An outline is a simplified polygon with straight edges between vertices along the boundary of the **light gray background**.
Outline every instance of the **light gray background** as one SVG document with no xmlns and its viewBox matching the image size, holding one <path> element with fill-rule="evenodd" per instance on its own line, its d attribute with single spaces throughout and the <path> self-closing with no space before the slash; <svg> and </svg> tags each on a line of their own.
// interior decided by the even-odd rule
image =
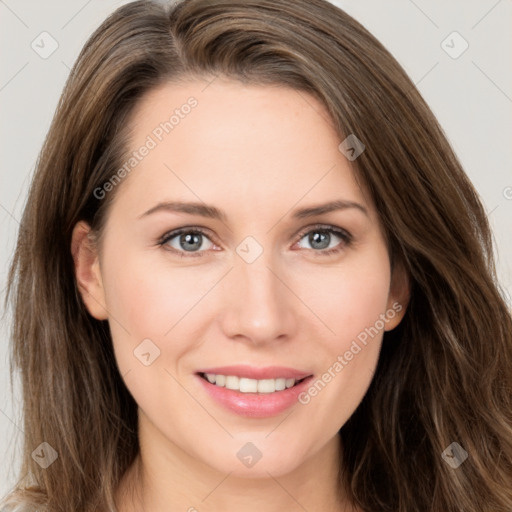
<svg viewBox="0 0 512 512">
<path fill-rule="evenodd" d="M 334 2 L 362 23 L 385 45 L 404 67 L 438 118 L 467 172 L 480 194 L 488 212 L 497 244 L 498 269 L 501 282 L 509 297 L 512 292 L 512 103 L 512 0 L 339 0 Z M 18 224 L 34 165 L 68 73 L 86 39 L 111 11 L 127 2 L 122 0 L 44 0 L 0 0 L 0 52 L 2 65 L 0 71 L 1 145 L 0 232 L 0 287 L 5 290 L 8 263 L 12 255 Z M 0 334 L 0 498 L 13 486 L 21 444 L 21 410 L 19 388 L 11 394 L 8 375 L 8 322 L 2 321 Z M 45 60 L 30 47 L 33 41 L 41 46 L 42 31 L 48 32 L 58 43 L 58 49 Z M 445 39 L 456 30 L 470 46 L 457 58 L 452 58 L 441 45 L 454 55 L 463 47 L 463 41 L 452 35 Z"/>
</svg>

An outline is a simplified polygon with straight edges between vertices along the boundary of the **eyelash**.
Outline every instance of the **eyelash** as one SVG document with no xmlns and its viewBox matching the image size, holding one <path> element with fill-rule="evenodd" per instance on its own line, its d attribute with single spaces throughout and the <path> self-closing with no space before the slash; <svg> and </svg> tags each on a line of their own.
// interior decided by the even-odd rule
<svg viewBox="0 0 512 512">
<path fill-rule="evenodd" d="M 343 244 L 346 248 L 351 244 L 353 239 L 350 233 L 334 226 L 318 224 L 319 225 L 309 226 L 300 232 L 297 236 L 299 241 L 306 235 L 314 231 L 330 233 L 335 235 L 342 239 L 342 242 L 333 248 L 320 250 L 307 249 L 314 252 L 315 256 L 324 256 L 331 255 L 341 252 Z M 206 237 L 213 243 L 216 243 L 210 239 L 207 232 L 200 228 L 184 227 L 172 231 L 165 234 L 156 244 L 165 249 L 181 255 L 181 257 L 203 257 L 206 251 L 190 252 L 182 251 L 172 248 L 165 248 L 165 245 L 174 238 L 182 234 L 199 234 Z"/>
</svg>

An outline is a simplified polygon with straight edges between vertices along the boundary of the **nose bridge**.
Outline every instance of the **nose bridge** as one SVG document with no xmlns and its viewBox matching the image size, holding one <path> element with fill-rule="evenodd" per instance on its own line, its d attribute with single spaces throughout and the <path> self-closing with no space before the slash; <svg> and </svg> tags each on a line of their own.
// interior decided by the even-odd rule
<svg viewBox="0 0 512 512">
<path fill-rule="evenodd" d="M 265 256 L 260 256 L 256 261 L 249 263 L 242 261 L 237 262 L 236 269 L 236 273 L 237 281 L 240 285 L 240 289 L 246 296 L 248 300 L 265 300 L 264 304 L 270 305 L 273 301 L 278 302 L 275 297 L 283 291 L 279 289 L 282 285 L 276 277 L 276 270 L 270 271 L 274 265 L 269 250 Z"/>
<path fill-rule="evenodd" d="M 251 247 L 249 242 L 249 251 L 240 255 L 240 248 L 247 249 L 242 243 L 237 250 L 240 256 L 235 259 L 235 267 L 231 273 L 228 288 L 228 299 L 225 304 L 226 309 L 223 316 L 224 321 L 223 330 L 230 336 L 242 336 L 254 342 L 272 341 L 280 337 L 292 335 L 296 320 L 294 312 L 296 305 L 293 300 L 293 296 L 282 282 L 278 263 L 273 256 L 272 250 L 262 250 L 259 255 L 255 256 L 255 247 Z"/>
</svg>

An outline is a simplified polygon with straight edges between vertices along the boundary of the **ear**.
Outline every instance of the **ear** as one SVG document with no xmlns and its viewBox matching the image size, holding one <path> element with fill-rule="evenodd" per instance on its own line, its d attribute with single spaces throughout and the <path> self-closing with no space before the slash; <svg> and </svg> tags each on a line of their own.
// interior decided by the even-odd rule
<svg viewBox="0 0 512 512">
<path fill-rule="evenodd" d="M 391 331 L 401 322 L 405 314 L 410 298 L 410 281 L 408 273 L 401 262 L 397 262 L 393 267 L 392 271 L 389 295 L 388 296 L 387 311 L 386 315 L 387 319 L 386 324 L 385 331 Z"/>
<path fill-rule="evenodd" d="M 105 300 L 105 296 L 99 263 L 99 257 L 90 226 L 85 221 L 79 221 L 75 226 L 72 233 L 71 248 L 71 252 L 74 262 L 75 276 L 80 294 L 87 309 L 92 316 L 99 320 L 104 320 L 108 318 Z"/>
</svg>

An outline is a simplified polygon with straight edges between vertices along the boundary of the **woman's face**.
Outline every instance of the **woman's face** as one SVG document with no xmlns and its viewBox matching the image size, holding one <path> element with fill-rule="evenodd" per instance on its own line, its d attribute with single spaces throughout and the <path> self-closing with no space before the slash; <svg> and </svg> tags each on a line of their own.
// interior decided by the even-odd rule
<svg viewBox="0 0 512 512">
<path fill-rule="evenodd" d="M 221 471 L 247 476 L 277 476 L 297 468 L 313 455 L 333 447 L 336 434 L 361 402 L 376 368 L 383 332 L 396 326 L 405 312 L 405 280 L 391 274 L 388 252 L 374 207 L 356 181 L 350 163 L 338 147 L 342 142 L 329 123 L 326 109 L 310 95 L 282 87 L 246 85 L 217 78 L 211 83 L 197 81 L 162 86 L 141 99 L 132 118 L 133 133 L 130 150 L 137 162 L 122 180 L 109 213 L 99 256 L 75 249 L 83 242 L 84 225 L 77 225 L 74 235 L 74 251 L 78 277 L 85 303 L 93 316 L 109 321 L 119 371 L 139 407 L 141 444 L 157 446 L 163 457 L 181 456 Z"/>
</svg>

